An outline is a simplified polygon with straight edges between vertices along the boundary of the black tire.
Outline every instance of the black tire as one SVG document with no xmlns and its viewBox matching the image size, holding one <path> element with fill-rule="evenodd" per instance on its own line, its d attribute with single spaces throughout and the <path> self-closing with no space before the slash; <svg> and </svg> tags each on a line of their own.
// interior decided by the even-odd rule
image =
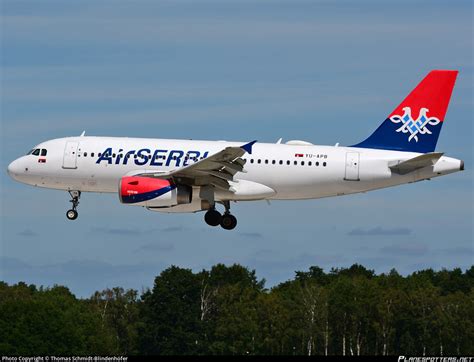
<svg viewBox="0 0 474 362">
<path fill-rule="evenodd" d="M 67 211 L 66 215 L 69 220 L 73 220 L 77 219 L 78 215 L 78 212 L 76 210 L 72 209 L 71 209 Z"/>
<path fill-rule="evenodd" d="M 205 221 L 208 225 L 213 226 L 217 226 L 221 224 L 222 216 L 217 210 L 213 209 L 206 212 L 205 217 Z"/>
<path fill-rule="evenodd" d="M 225 230 L 233 230 L 237 225 L 237 218 L 230 214 L 226 214 L 222 216 L 221 225 Z"/>
</svg>

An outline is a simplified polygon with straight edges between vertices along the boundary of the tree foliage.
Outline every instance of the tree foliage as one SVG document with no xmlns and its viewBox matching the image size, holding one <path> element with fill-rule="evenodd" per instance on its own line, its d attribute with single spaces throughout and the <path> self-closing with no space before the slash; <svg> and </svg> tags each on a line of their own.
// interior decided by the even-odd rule
<svg viewBox="0 0 474 362">
<path fill-rule="evenodd" d="M 474 355 L 474 266 L 464 272 L 460 269 L 435 271 L 430 269 L 417 272 L 405 277 L 393 270 L 386 274 L 377 275 L 371 270 L 356 264 L 348 268 L 333 269 L 327 273 L 315 265 L 307 271 L 298 271 L 293 279 L 267 290 L 254 271 L 239 265 L 228 266 L 219 264 L 210 269 L 198 272 L 173 266 L 165 270 L 155 279 L 153 288 L 139 295 L 138 291 L 115 288 L 97 292 L 89 299 L 77 299 L 67 288 L 60 286 L 45 289 L 23 283 L 10 286 L 0 281 L 0 355 L 92 355 L 354 355 Z"/>
</svg>

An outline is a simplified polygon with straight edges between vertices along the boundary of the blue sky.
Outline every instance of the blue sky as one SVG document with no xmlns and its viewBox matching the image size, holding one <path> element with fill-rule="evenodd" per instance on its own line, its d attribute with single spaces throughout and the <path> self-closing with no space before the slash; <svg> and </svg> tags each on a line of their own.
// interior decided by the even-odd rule
<svg viewBox="0 0 474 362">
<path fill-rule="evenodd" d="M 154 276 L 172 264 L 199 270 L 219 262 L 238 263 L 254 268 L 269 287 L 293 277 L 294 272 L 316 264 L 326 269 L 360 263 L 381 273 L 394 268 L 405 274 L 422 268 L 468 267 L 473 264 L 473 36 L 473 6 L 471 1 L 220 1 L 82 1 L 78 2 L 1 0 L 1 174 L 0 179 L 1 217 L 0 279 L 13 283 L 21 280 L 42 285 L 65 284 L 77 295 L 88 296 L 98 289 L 116 286 L 140 288 L 152 286 Z M 460 73 L 437 149 L 465 161 L 467 171 L 426 182 L 354 196 L 297 202 L 239 203 L 232 208 L 240 223 L 234 233 L 206 227 L 200 215 L 163 215 L 120 204 L 116 195 L 83 194 L 77 222 L 67 222 L 68 194 L 60 191 L 38 189 L 13 182 L 6 174 L 7 164 L 43 140 L 79 134 L 144 137 L 275 141 L 301 139 L 318 144 L 354 144 L 370 134 L 430 69 L 458 69 Z"/>
</svg>

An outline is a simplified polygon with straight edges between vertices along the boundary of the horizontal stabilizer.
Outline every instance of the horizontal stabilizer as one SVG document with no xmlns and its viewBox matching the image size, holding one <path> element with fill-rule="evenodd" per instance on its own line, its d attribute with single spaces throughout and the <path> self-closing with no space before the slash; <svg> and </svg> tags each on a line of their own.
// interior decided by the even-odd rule
<svg viewBox="0 0 474 362">
<path fill-rule="evenodd" d="M 408 160 L 403 161 L 397 160 L 399 161 L 394 161 L 389 163 L 389 167 L 392 172 L 402 175 L 404 175 L 413 171 L 429 166 L 433 166 L 441 157 L 444 153 L 428 153 L 413 158 Z"/>
</svg>

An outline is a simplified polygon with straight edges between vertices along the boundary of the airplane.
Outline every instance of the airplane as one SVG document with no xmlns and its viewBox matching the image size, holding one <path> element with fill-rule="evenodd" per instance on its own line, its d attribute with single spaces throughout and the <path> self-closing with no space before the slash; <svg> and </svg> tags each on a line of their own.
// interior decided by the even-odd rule
<svg viewBox="0 0 474 362">
<path fill-rule="evenodd" d="M 13 161 L 8 167 L 8 174 L 17 181 L 34 186 L 68 191 L 71 197 L 72 208 L 65 213 L 69 220 L 76 220 L 80 196 L 83 192 L 116 193 L 122 204 L 140 206 L 152 211 L 170 213 L 193 213 L 205 211 L 205 223 L 231 230 L 237 226 L 237 219 L 230 211 L 230 202 L 266 200 L 302 200 L 353 194 L 425 180 L 464 170 L 464 162 L 434 151 L 452 93 L 458 72 L 453 70 L 432 70 L 366 140 L 351 146 L 321 146 L 298 140 L 273 143 L 210 141 L 86 136 L 84 131 L 80 136 L 55 139 L 38 144 L 28 154 Z M 216 205 L 225 207 L 223 214 L 217 210 Z"/>
</svg>

